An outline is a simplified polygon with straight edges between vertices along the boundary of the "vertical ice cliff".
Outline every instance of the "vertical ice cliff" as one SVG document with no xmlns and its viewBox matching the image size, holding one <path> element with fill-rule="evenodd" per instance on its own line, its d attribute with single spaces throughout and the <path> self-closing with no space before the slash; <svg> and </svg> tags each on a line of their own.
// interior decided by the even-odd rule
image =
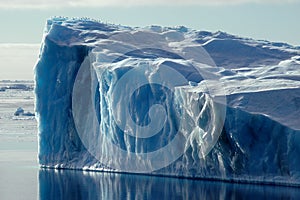
<svg viewBox="0 0 300 200">
<path fill-rule="evenodd" d="M 226 180 L 296 185 L 300 183 L 300 173 L 298 153 L 300 149 L 299 143 L 300 91 L 299 87 L 300 73 L 300 54 L 298 49 L 289 45 L 241 38 L 220 32 L 212 33 L 192 30 L 184 27 L 168 28 L 153 26 L 142 28 L 135 28 L 113 25 L 85 19 L 52 18 L 47 21 L 41 49 L 40 57 L 35 69 L 36 116 L 38 120 L 39 136 L 39 162 L 42 167 L 48 167 L 106 171 L 112 171 Z"/>
</svg>

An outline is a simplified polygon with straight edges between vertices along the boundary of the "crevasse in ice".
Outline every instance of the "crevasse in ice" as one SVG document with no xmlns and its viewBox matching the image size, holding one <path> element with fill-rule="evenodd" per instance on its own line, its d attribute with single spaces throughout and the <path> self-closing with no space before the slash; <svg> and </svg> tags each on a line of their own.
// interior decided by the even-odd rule
<svg viewBox="0 0 300 200">
<path fill-rule="evenodd" d="M 38 121 L 39 139 L 39 162 L 42 167 L 124 172 L 197 178 L 295 185 L 300 185 L 300 135 L 300 87 L 300 48 L 283 43 L 275 43 L 238 37 L 221 32 L 212 33 L 180 27 L 171 28 L 156 26 L 137 28 L 102 23 L 98 21 L 86 19 L 52 18 L 47 21 L 39 58 L 35 70 L 36 117 Z"/>
</svg>

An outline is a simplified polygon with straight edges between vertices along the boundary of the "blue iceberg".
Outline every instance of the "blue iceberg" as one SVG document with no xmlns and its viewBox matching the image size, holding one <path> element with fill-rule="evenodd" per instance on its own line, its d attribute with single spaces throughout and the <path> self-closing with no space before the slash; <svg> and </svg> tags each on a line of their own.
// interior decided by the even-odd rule
<svg viewBox="0 0 300 200">
<path fill-rule="evenodd" d="M 300 122 L 300 48 L 283 43 L 275 43 L 238 37 L 222 32 L 213 33 L 189 29 L 185 27 L 167 27 L 153 26 L 138 28 L 103 23 L 98 21 L 86 19 L 52 18 L 47 21 L 40 52 L 40 56 L 35 69 L 36 117 L 38 121 L 39 139 L 39 162 L 42 167 L 135 173 L 169 176 L 271 184 L 300 185 Z"/>
</svg>

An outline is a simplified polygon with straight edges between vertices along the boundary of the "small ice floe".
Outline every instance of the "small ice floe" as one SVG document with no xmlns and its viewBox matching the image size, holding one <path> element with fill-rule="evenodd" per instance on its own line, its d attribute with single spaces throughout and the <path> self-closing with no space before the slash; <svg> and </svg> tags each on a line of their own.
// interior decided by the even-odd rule
<svg viewBox="0 0 300 200">
<path fill-rule="evenodd" d="M 14 114 L 14 116 L 35 116 L 35 114 L 30 112 L 25 112 L 23 108 L 22 107 L 18 107 Z"/>
</svg>

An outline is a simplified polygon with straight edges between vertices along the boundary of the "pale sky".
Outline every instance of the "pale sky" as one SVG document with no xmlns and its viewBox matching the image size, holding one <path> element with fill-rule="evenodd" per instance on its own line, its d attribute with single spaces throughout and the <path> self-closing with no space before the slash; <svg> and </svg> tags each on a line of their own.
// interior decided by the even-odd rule
<svg viewBox="0 0 300 200">
<path fill-rule="evenodd" d="M 33 67 L 37 61 L 39 49 L 39 44 L 1 44 L 0 42 L 0 80 L 33 80 Z"/>
<path fill-rule="evenodd" d="M 300 46 L 300 28 L 299 24 L 300 14 L 300 0 L 186 0 L 74 0 L 0 0 L 0 22 L 1 26 L 0 37 L 0 79 L 33 79 L 32 69 L 37 59 L 39 46 L 38 44 L 41 42 L 43 30 L 46 19 L 52 16 L 89 17 L 112 23 L 134 26 L 145 26 L 153 24 L 167 26 L 174 26 L 181 25 L 200 30 L 217 31 L 219 30 L 244 37 L 250 37 L 256 39 L 264 39 L 272 41 L 284 42 Z M 20 46 L 15 43 L 22 43 Z"/>
<path fill-rule="evenodd" d="M 105 0 L 67 0 L 63 1 L 59 0 L 42 0 L 44 1 L 38 0 L 0 0 L 0 7 L 7 8 L 48 8 L 53 7 L 57 8 L 62 7 L 98 7 L 115 6 L 117 7 L 126 5 L 127 6 L 149 6 L 157 5 L 161 6 L 176 5 L 184 6 L 189 5 L 220 5 L 252 3 L 264 3 L 271 4 L 292 3 L 299 2 L 299 0 L 109 0 L 111 1 Z"/>
</svg>

